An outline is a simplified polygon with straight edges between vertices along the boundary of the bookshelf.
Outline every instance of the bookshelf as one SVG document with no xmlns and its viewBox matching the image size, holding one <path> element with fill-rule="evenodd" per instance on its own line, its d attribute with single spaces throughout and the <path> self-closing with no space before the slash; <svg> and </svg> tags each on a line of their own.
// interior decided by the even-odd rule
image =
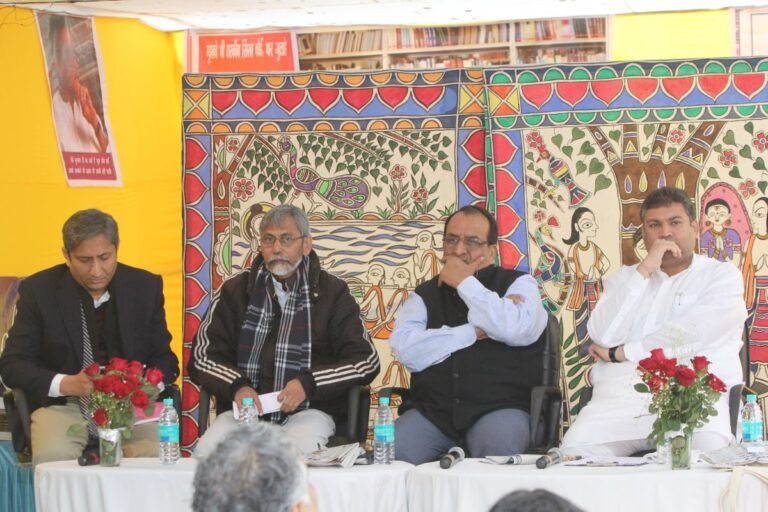
<svg viewBox="0 0 768 512">
<path fill-rule="evenodd" d="M 533 64 L 563 62 L 594 62 L 608 60 L 608 18 L 604 17 L 531 20 L 479 25 L 422 27 L 360 28 L 355 30 L 308 32 L 297 34 L 300 69 L 380 69 L 384 68 L 417 69 L 459 67 L 480 67 L 515 64 Z"/>
</svg>

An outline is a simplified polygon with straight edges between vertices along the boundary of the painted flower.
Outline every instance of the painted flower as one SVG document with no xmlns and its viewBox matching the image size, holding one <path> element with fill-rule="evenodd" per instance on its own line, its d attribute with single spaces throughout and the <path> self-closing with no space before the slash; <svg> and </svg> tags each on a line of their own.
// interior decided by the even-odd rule
<svg viewBox="0 0 768 512">
<path fill-rule="evenodd" d="M 235 153 L 238 149 L 240 144 L 239 140 L 235 138 L 229 138 L 227 141 L 227 151 L 231 153 Z"/>
<path fill-rule="evenodd" d="M 763 152 L 768 146 L 768 136 L 762 131 L 757 133 L 752 141 L 753 145 L 757 148 L 758 151 Z"/>
<path fill-rule="evenodd" d="M 425 204 L 428 198 L 428 193 L 425 187 L 419 187 L 418 189 L 414 190 L 411 194 L 412 199 L 417 202 Z"/>
<path fill-rule="evenodd" d="M 534 131 L 526 136 L 526 141 L 531 147 L 535 148 L 539 148 L 543 147 L 543 142 L 542 138 L 538 132 Z"/>
<path fill-rule="evenodd" d="M 755 181 L 748 179 L 744 181 L 739 185 L 739 190 L 741 194 L 744 198 L 748 198 L 756 194 Z"/>
<path fill-rule="evenodd" d="M 682 142 L 683 138 L 683 133 L 680 129 L 675 129 L 670 132 L 669 138 L 669 142 L 673 144 L 678 144 Z"/>
<path fill-rule="evenodd" d="M 543 222 L 546 217 L 546 212 L 543 211 L 539 209 L 534 214 L 534 218 L 538 223 Z"/>
<path fill-rule="evenodd" d="M 253 196 L 255 192 L 255 188 L 252 180 L 244 178 L 240 178 L 233 183 L 233 191 L 236 197 L 241 200 L 246 200 Z"/>
<path fill-rule="evenodd" d="M 402 180 L 405 176 L 406 172 L 404 166 L 400 165 L 395 165 L 394 168 L 389 171 L 389 175 L 391 179 L 398 181 Z"/>
<path fill-rule="evenodd" d="M 736 164 L 737 161 L 736 156 L 732 150 L 725 150 L 719 157 L 720 162 L 726 167 L 729 167 Z"/>
</svg>

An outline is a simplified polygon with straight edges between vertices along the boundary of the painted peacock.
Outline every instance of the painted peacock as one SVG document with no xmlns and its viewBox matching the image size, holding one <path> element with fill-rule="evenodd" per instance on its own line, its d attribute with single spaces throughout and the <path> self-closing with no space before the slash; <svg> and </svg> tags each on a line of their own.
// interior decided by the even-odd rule
<svg viewBox="0 0 768 512">
<path fill-rule="evenodd" d="M 297 151 L 293 144 L 287 136 L 281 136 L 278 140 L 281 162 L 288 172 L 294 189 L 294 194 L 289 201 L 291 202 L 303 192 L 313 204 L 312 210 L 317 206 L 313 193 L 331 205 L 346 210 L 356 210 L 362 207 L 368 200 L 370 195 L 368 184 L 360 177 L 348 175 L 326 178 L 322 177 L 313 169 L 307 166 L 297 167 Z"/>
</svg>

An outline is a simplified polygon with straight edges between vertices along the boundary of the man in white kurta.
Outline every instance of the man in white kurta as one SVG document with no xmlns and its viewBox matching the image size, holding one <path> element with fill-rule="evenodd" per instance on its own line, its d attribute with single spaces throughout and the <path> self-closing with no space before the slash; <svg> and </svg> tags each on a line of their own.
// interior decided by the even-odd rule
<svg viewBox="0 0 768 512">
<path fill-rule="evenodd" d="M 698 226 L 690 199 L 680 189 L 662 188 L 649 195 L 642 205 L 643 235 L 648 254 L 640 264 L 624 267 L 604 280 L 604 292 L 589 319 L 588 330 L 594 343 L 589 351 L 596 361 L 592 371 L 593 397 L 563 438 L 563 450 L 572 454 L 626 456 L 640 450 L 653 448 L 645 438 L 650 434 L 655 417 L 647 413 L 651 395 L 636 392 L 632 387 L 642 379 L 636 369 L 639 361 L 649 356 L 652 349 L 663 348 L 667 357 L 677 357 L 680 364 L 688 364 L 693 356 L 702 355 L 711 361 L 710 371 L 722 379 L 729 388 L 743 380 L 739 356 L 743 327 L 747 313 L 743 298 L 743 284 L 736 266 L 694 254 Z M 694 433 L 693 449 L 710 450 L 725 446 L 731 441 L 728 396 L 725 392 L 715 406 L 718 414 Z"/>
</svg>

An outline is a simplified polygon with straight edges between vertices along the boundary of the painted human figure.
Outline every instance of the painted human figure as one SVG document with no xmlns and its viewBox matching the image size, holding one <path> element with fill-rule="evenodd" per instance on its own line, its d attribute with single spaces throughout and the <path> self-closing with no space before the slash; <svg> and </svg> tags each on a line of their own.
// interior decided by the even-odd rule
<svg viewBox="0 0 768 512">
<path fill-rule="evenodd" d="M 371 336 L 380 339 L 389 339 L 394 326 L 396 316 L 402 305 L 408 297 L 409 292 L 407 287 L 410 283 L 410 274 L 408 270 L 404 268 L 398 268 L 393 275 L 393 279 L 396 289 L 387 302 L 385 309 L 386 313 L 377 324 L 372 327 L 369 332 Z"/>
<path fill-rule="evenodd" d="M 745 246 L 743 257 L 742 270 L 745 292 L 745 300 L 749 315 L 747 323 L 749 329 L 750 349 L 750 361 L 755 362 L 768 362 L 768 216 L 768 198 L 761 197 L 754 203 L 751 215 L 754 231 Z"/>
<path fill-rule="evenodd" d="M 598 226 L 594 214 L 591 210 L 585 207 L 579 207 L 574 211 L 571 221 L 571 236 L 562 242 L 572 246 L 568 252 L 568 260 L 575 276 L 570 299 L 566 307 L 570 311 L 574 311 L 575 332 L 579 346 L 588 343 L 587 321 L 602 292 L 602 278 L 610 267 L 610 262 L 602 250 L 591 240 L 596 237 Z"/>
<path fill-rule="evenodd" d="M 434 238 L 431 232 L 425 230 L 419 233 L 416 240 L 416 249 L 411 258 L 414 268 L 414 272 L 415 284 L 418 285 L 438 275 L 439 270 L 438 263 L 438 256 L 434 248 Z"/>
<path fill-rule="evenodd" d="M 718 198 L 708 202 L 705 208 L 706 224 L 709 228 L 701 234 L 700 253 L 721 261 L 738 261 L 741 250 L 741 240 L 737 231 L 729 227 L 731 223 L 731 209 L 726 201 Z"/>
<path fill-rule="evenodd" d="M 374 264 L 369 267 L 367 275 L 367 281 L 372 284 L 364 296 L 360 306 L 365 326 L 368 331 L 370 336 L 374 337 L 372 329 L 379 324 L 386 315 L 384 304 L 382 289 L 381 287 L 385 284 L 386 276 L 384 267 L 379 264 Z"/>
<path fill-rule="evenodd" d="M 258 203 L 250 206 L 244 215 L 242 221 L 242 227 L 241 231 L 244 237 L 249 243 L 250 247 L 243 262 L 242 269 L 247 269 L 251 268 L 253 261 L 259 254 L 259 226 L 262 219 L 266 213 L 272 209 L 271 205 L 264 203 Z"/>
</svg>

